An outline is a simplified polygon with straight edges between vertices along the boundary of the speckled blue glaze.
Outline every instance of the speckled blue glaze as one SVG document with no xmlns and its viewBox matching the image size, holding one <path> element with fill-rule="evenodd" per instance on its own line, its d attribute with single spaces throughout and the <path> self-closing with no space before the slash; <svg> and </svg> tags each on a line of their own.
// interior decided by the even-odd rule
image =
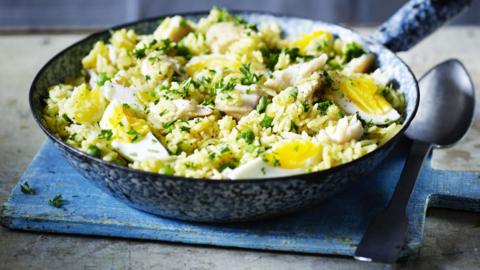
<svg viewBox="0 0 480 270">
<path fill-rule="evenodd" d="M 471 0 L 411 0 L 406 4 L 391 17 L 373 34 L 373 38 L 382 43 L 388 48 L 394 52 L 405 51 L 411 48 L 428 35 L 433 32 L 447 21 L 464 10 L 470 5 Z"/>
<path fill-rule="evenodd" d="M 417 82 L 409 68 L 393 53 L 371 38 L 365 38 L 350 30 L 339 26 L 304 19 L 257 13 L 239 13 L 247 20 L 254 23 L 267 22 L 277 22 L 288 36 L 296 36 L 320 28 L 331 32 L 345 40 L 355 40 L 377 56 L 377 65 L 384 70 L 405 96 L 407 103 L 405 113 L 405 123 L 403 129 L 385 145 L 357 160 L 328 170 L 306 174 L 279 178 L 224 181 L 169 176 L 136 170 L 110 163 L 88 155 L 66 144 L 54 136 L 43 123 L 41 116 L 48 87 L 60 83 L 67 77 L 78 76 L 81 69 L 80 60 L 92 47 L 97 40 L 109 38 L 109 31 L 97 33 L 75 44 L 61 52 L 44 66 L 33 81 L 30 93 L 30 103 L 33 114 L 39 125 L 71 164 L 87 179 L 93 182 L 100 188 L 133 207 L 154 214 L 185 220 L 211 222 L 221 222 L 244 221 L 274 216 L 291 212 L 319 202 L 339 192 L 356 179 L 368 183 L 368 178 L 362 177 L 379 165 L 402 135 L 415 114 L 419 98 Z M 132 28 L 141 33 L 150 33 L 157 27 L 159 17 L 113 28 Z M 188 19 L 196 20 L 207 13 L 185 14 Z"/>
</svg>

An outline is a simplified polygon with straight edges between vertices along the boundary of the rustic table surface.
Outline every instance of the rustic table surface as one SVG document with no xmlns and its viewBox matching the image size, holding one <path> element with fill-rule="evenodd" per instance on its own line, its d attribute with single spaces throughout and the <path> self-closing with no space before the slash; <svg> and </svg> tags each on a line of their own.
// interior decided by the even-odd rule
<svg viewBox="0 0 480 270">
<path fill-rule="evenodd" d="M 172 243 L 79 236 L 59 235 L 13 231 L 0 227 L 0 269 L 163 269 L 358 269 L 480 269 L 480 214 L 432 208 L 428 213 L 425 229 L 425 240 L 419 256 L 396 266 L 356 262 L 350 258 L 269 252 L 199 246 L 192 246 Z M 0 143 L 0 203 L 4 202 L 18 179 L 45 138 L 31 117 L 27 97 L 30 84 L 39 68 L 57 52 L 86 35 L 84 34 L 57 34 L 0 34 Z M 465 64 L 477 86 L 477 98 L 480 93 L 480 27 L 445 27 L 408 52 L 399 54 L 419 77 L 438 62 L 451 58 L 458 58 Z M 466 138 L 452 149 L 434 150 L 432 164 L 436 169 L 469 170 L 480 170 L 480 110 L 477 110 L 476 121 Z M 369 33 L 372 28 L 360 28 L 360 32 Z"/>
</svg>

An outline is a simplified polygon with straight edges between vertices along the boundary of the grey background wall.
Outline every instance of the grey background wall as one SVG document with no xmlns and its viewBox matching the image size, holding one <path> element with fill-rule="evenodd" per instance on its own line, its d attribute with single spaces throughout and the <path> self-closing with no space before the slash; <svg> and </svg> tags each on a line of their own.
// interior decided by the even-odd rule
<svg viewBox="0 0 480 270">
<path fill-rule="evenodd" d="M 142 18 L 171 13 L 186 11 L 207 10 L 214 5 L 231 9 L 244 10 L 253 10 L 266 11 L 312 18 L 334 23 L 370 25 L 377 25 L 387 18 L 406 2 L 406 0 L 261 0 L 128 0 L 0 0 L 0 29 L 63 29 L 67 28 L 72 29 L 101 28 Z M 480 25 L 480 1 L 474 0 L 470 9 L 451 23 L 455 24 L 475 24 Z"/>
</svg>

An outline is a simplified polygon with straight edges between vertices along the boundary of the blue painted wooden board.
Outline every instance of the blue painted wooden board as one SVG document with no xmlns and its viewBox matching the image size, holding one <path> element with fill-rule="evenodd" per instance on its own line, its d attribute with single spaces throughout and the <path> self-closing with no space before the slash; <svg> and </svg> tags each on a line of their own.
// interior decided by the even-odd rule
<svg viewBox="0 0 480 270">
<path fill-rule="evenodd" d="M 327 254 L 352 255 L 370 219 L 382 209 L 390 197 L 402 168 L 408 143 L 404 140 L 389 158 L 379 167 L 378 171 L 360 181 L 341 194 L 314 208 L 283 217 L 262 221 L 237 224 L 203 224 L 184 222 L 158 217 L 132 209 L 96 188 L 72 169 L 49 141 L 45 143 L 18 183 L 27 181 L 38 194 L 33 196 L 21 193 L 19 183 L 13 190 L 10 198 L 3 208 L 2 223 L 9 228 L 25 230 L 159 240 L 185 243 L 286 251 Z M 426 210 L 429 205 L 474 211 L 480 211 L 480 174 L 471 172 L 435 171 L 430 166 L 430 160 L 426 160 L 408 209 L 409 225 L 405 255 L 415 253 L 421 245 Z M 60 210 L 50 206 L 47 201 L 60 193 L 67 202 Z"/>
</svg>

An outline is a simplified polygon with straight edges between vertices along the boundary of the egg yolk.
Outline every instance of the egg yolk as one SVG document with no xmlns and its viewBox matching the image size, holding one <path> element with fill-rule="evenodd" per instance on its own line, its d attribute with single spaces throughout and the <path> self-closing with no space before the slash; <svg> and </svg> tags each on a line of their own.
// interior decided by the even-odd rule
<svg viewBox="0 0 480 270">
<path fill-rule="evenodd" d="M 358 109 L 367 113 L 377 115 L 382 115 L 388 113 L 392 108 L 391 104 L 379 93 L 379 89 L 375 82 L 371 79 L 365 76 L 360 76 L 358 77 L 350 78 L 341 80 L 340 87 L 339 87 L 342 92 L 347 98 L 349 100 L 355 104 Z"/>
<path fill-rule="evenodd" d="M 236 70 L 240 68 L 240 63 L 234 58 L 222 55 L 207 55 L 205 56 L 201 56 L 192 58 L 185 68 L 187 73 L 191 76 L 200 71 L 207 68 L 214 68 L 212 69 L 218 68 L 223 69 L 227 68 L 232 70 Z"/>
<path fill-rule="evenodd" d="M 144 119 L 139 118 L 135 117 L 133 112 L 126 106 L 120 104 L 114 108 L 110 114 L 107 121 L 112 130 L 114 137 L 119 140 L 126 142 L 130 142 L 135 141 L 138 136 L 144 136 L 150 131 L 149 127 Z"/>
<path fill-rule="evenodd" d="M 305 168 L 319 162 L 322 156 L 322 149 L 320 145 L 313 143 L 309 141 L 295 141 L 291 142 L 285 143 L 278 147 L 274 150 L 265 154 L 264 159 L 267 163 L 275 167 L 278 167 L 286 169 L 290 169 Z"/>
<path fill-rule="evenodd" d="M 322 40 L 331 41 L 333 38 L 332 34 L 328 32 L 320 31 L 315 31 L 309 34 L 302 34 L 301 38 L 297 39 L 298 40 L 293 41 L 292 45 L 299 48 L 301 52 L 304 52 L 308 46 L 309 46 L 312 41 L 318 41 Z"/>
</svg>

